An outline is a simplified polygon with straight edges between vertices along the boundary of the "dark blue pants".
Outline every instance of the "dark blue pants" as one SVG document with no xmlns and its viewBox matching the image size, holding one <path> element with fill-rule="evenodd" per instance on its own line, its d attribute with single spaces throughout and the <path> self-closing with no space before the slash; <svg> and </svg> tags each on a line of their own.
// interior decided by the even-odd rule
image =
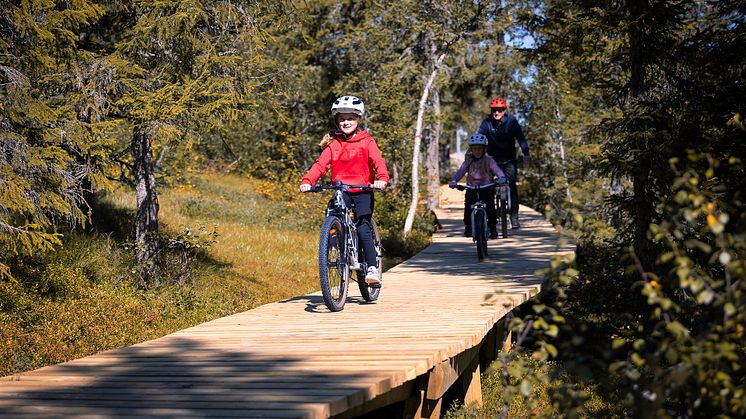
<svg viewBox="0 0 746 419">
<path fill-rule="evenodd" d="M 471 231 L 471 205 L 477 202 L 477 192 L 485 205 L 487 213 L 488 225 L 490 232 L 496 231 L 497 218 L 496 214 L 495 193 L 495 189 L 491 188 L 492 189 L 478 190 L 466 190 L 465 197 L 464 222 L 467 230 Z"/>
<path fill-rule="evenodd" d="M 377 266 L 376 255 L 371 220 L 375 203 L 373 192 L 360 192 L 347 194 L 345 196 L 347 204 L 353 206 L 355 215 L 354 219 L 357 230 L 358 238 L 360 247 L 363 251 L 365 261 L 368 266 Z M 348 196 L 351 201 L 347 201 Z"/>
</svg>

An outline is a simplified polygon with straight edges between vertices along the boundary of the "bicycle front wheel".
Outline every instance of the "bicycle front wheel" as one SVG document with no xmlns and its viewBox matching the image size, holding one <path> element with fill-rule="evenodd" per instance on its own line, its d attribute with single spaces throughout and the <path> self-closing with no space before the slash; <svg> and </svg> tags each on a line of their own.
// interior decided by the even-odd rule
<svg viewBox="0 0 746 419">
<path fill-rule="evenodd" d="M 341 220 L 334 216 L 330 216 L 325 219 L 321 229 L 319 245 L 319 270 L 320 282 L 323 298 L 326 305 L 333 312 L 342 311 L 347 295 L 350 276 L 350 270 L 347 259 L 345 231 Z"/>
<path fill-rule="evenodd" d="M 365 282 L 365 273 L 360 269 L 357 273 L 357 281 L 361 295 L 366 302 L 374 301 L 378 299 L 381 289 L 380 285 L 372 287 Z M 371 228 L 373 236 L 375 249 L 376 249 L 376 260 L 378 271 L 382 276 L 382 247 L 380 235 L 374 218 L 371 218 Z"/>
<path fill-rule="evenodd" d="M 474 218 L 474 223 L 473 232 L 476 243 L 478 259 L 481 261 L 486 257 L 487 253 L 487 249 L 486 245 L 487 241 L 487 237 L 485 221 L 485 217 L 483 211 L 477 211 L 472 214 Z"/>
</svg>

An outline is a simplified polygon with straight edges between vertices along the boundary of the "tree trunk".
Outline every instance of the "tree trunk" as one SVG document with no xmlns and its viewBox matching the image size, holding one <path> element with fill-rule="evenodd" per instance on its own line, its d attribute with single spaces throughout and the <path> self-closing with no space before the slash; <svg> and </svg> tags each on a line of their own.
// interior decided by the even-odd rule
<svg viewBox="0 0 746 419">
<path fill-rule="evenodd" d="M 564 145 L 565 139 L 562 130 L 564 123 L 559 103 L 557 83 L 550 77 L 551 84 L 552 83 L 550 91 L 554 102 L 554 117 L 556 125 L 556 128 L 550 128 L 549 135 L 552 140 L 558 144 L 562 174 L 564 181 L 564 186 L 568 202 L 572 203 L 573 201 L 572 195 L 569 186 L 569 179 L 567 169 L 567 164 Z"/>
<path fill-rule="evenodd" d="M 158 246 L 158 213 L 159 209 L 152 155 L 151 143 L 149 136 L 137 130 L 133 136 L 132 149 L 134 156 L 134 172 L 136 191 L 136 199 L 137 211 L 135 221 L 135 232 L 136 258 L 138 265 L 143 267 L 143 278 L 147 285 L 151 280 L 156 268 L 160 265 L 160 254 Z"/>
<path fill-rule="evenodd" d="M 426 82 L 420 100 L 417 115 L 413 147 L 412 176 L 412 196 L 407 216 L 405 222 L 403 233 L 406 238 L 412 228 L 417 207 L 419 191 L 419 167 L 420 151 L 423 121 L 426 104 L 429 93 L 440 68 L 441 63 L 446 54 L 442 54 L 434 61 L 433 69 Z"/>
<path fill-rule="evenodd" d="M 635 167 L 633 171 L 634 233 L 634 250 L 641 263 L 644 270 L 651 269 L 656 258 L 651 242 L 647 239 L 647 235 L 654 216 L 653 199 L 650 189 L 650 177 L 651 157 L 647 152 L 648 144 L 639 144 Z M 647 85 L 645 76 L 646 68 L 644 49 L 646 44 L 644 31 L 633 26 L 628 34 L 630 41 L 630 93 L 633 98 L 641 99 L 647 90 Z M 643 4 L 632 4 L 628 6 L 637 13 L 646 5 Z"/>
<path fill-rule="evenodd" d="M 427 210 L 433 210 L 439 206 L 440 178 L 440 171 L 439 167 L 440 159 L 439 155 L 440 149 L 440 134 L 442 125 L 440 121 L 441 114 L 438 90 L 436 87 L 433 91 L 433 107 L 436 121 L 434 125 L 433 129 L 429 130 L 426 163 L 427 185 L 428 196 L 427 201 Z"/>
</svg>

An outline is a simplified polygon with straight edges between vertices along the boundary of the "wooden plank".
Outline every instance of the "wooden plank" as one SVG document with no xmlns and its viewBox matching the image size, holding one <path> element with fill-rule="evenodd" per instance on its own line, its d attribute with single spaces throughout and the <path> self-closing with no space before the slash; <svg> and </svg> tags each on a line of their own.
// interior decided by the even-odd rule
<svg viewBox="0 0 746 419">
<path fill-rule="evenodd" d="M 464 396 L 463 404 L 468 405 L 473 403 L 478 406 L 482 406 L 481 377 L 481 372 L 478 357 L 474 356 L 469 366 L 462 375 L 461 379 Z"/>
<path fill-rule="evenodd" d="M 437 365 L 429 372 L 427 385 L 426 398 L 432 400 L 440 399 L 451 386 L 461 377 L 464 372 L 469 371 L 469 367 L 477 357 L 480 348 L 476 346 L 463 352 L 448 360 Z"/>
<path fill-rule="evenodd" d="M 94 418 L 99 419 L 103 417 L 143 418 L 162 417 L 178 417 L 182 418 L 197 417 L 225 417 L 248 418 L 305 418 L 312 419 L 328 417 L 325 410 L 300 406 L 295 409 L 290 408 L 280 409 L 237 409 L 233 410 L 221 409 L 202 409 L 198 410 L 179 408 L 163 408 L 159 407 L 137 408 L 123 406 L 117 407 L 83 406 L 18 405 L 3 409 L 3 419 L 15 418 L 46 417 L 52 416 L 57 417 Z"/>
</svg>

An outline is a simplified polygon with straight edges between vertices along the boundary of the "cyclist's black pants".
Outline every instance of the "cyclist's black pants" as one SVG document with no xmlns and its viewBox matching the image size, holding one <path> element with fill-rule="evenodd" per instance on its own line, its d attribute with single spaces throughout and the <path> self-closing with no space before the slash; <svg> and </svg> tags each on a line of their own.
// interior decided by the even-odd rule
<svg viewBox="0 0 746 419">
<path fill-rule="evenodd" d="M 464 223 L 467 230 L 471 231 L 471 205 L 477 202 L 477 194 L 478 192 L 481 199 L 485 204 L 487 212 L 488 224 L 490 231 L 496 231 L 497 220 L 495 202 L 495 191 L 494 187 L 489 189 L 481 190 L 466 190 L 465 196 L 464 219 Z"/>
<path fill-rule="evenodd" d="M 359 242 L 359 247 L 363 250 L 365 261 L 368 266 L 377 266 L 375 247 L 371 222 L 374 206 L 374 196 L 372 192 L 362 192 L 347 194 L 351 199 L 355 214 L 355 221 Z"/>
</svg>

